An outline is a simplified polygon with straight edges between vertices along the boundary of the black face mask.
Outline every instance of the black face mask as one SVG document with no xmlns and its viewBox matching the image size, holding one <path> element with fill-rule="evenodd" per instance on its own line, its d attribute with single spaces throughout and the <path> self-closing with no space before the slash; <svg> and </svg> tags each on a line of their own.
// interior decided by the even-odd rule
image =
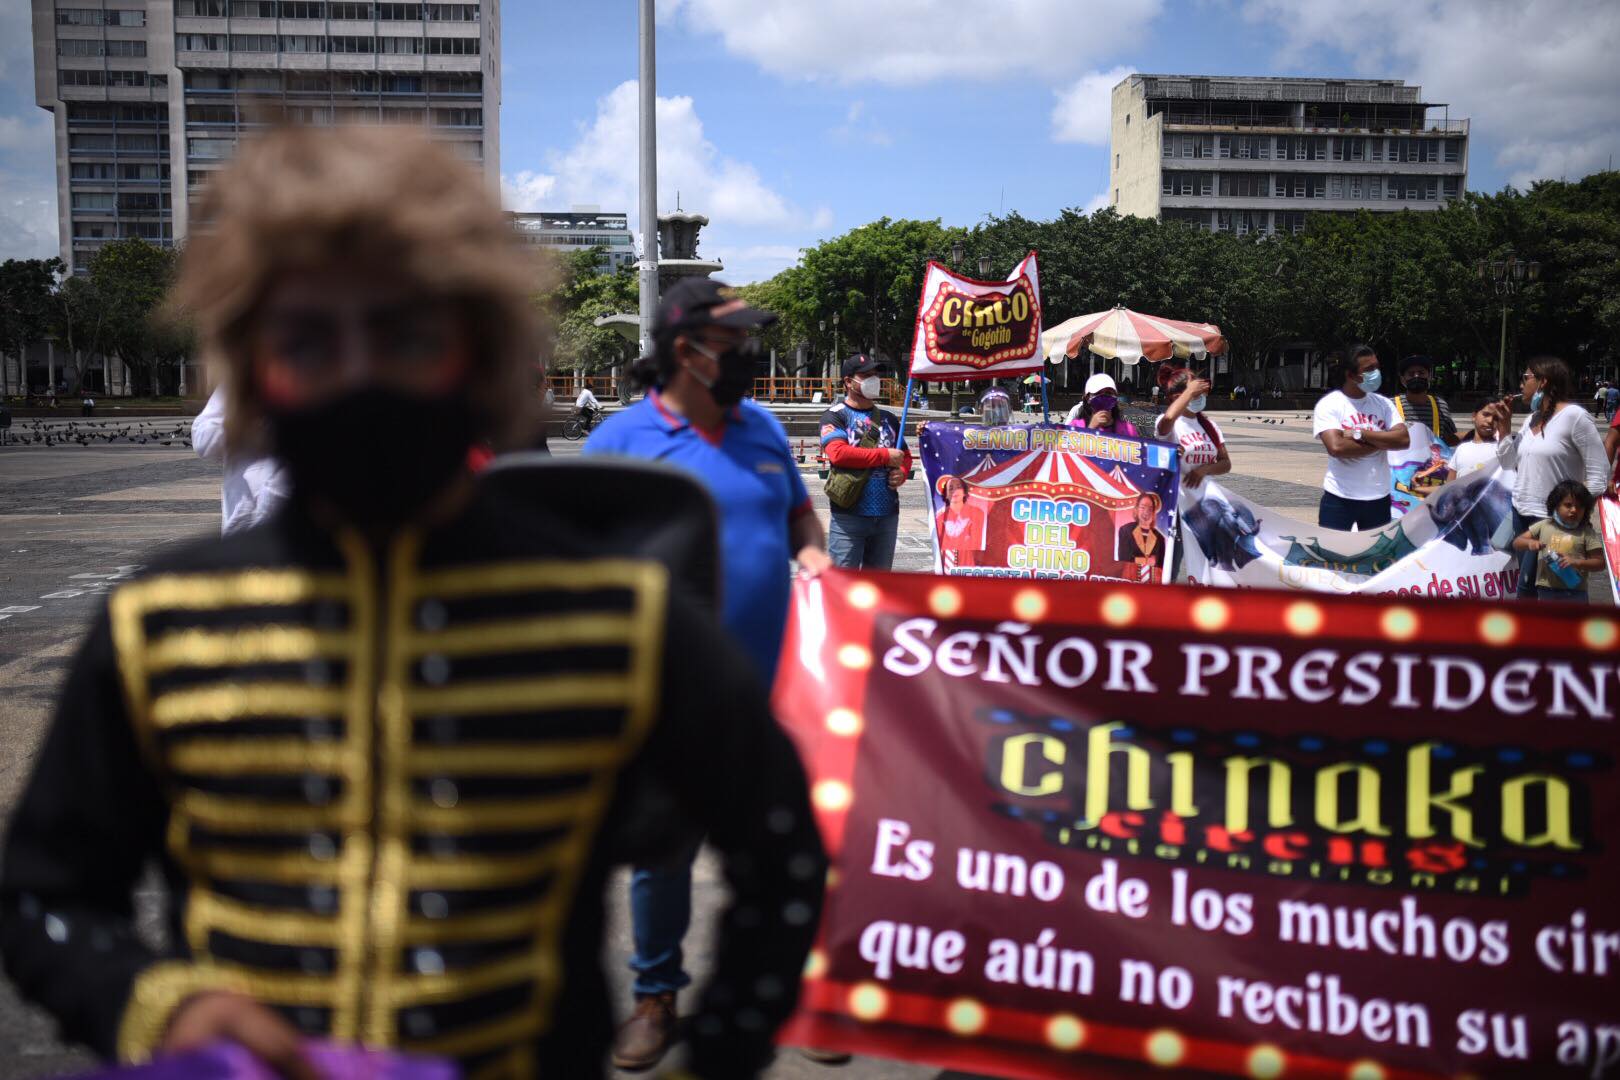
<svg viewBox="0 0 1620 1080">
<path fill-rule="evenodd" d="M 465 467 L 475 428 L 473 408 L 461 394 L 421 397 L 374 386 L 354 391 L 312 408 L 269 413 L 269 424 L 276 456 L 289 471 L 296 498 L 319 498 L 360 528 L 394 527 L 408 522 Z"/>
<path fill-rule="evenodd" d="M 706 387 L 716 404 L 722 408 L 729 408 L 739 403 L 752 387 L 757 370 L 761 350 L 757 339 L 748 339 L 738 345 L 717 354 L 700 349 L 716 361 L 719 368 L 719 375 Z"/>
<path fill-rule="evenodd" d="M 1424 393 L 1428 391 L 1430 387 L 1430 379 L 1421 377 L 1406 379 L 1405 385 L 1408 390 L 1417 393 Z"/>
</svg>

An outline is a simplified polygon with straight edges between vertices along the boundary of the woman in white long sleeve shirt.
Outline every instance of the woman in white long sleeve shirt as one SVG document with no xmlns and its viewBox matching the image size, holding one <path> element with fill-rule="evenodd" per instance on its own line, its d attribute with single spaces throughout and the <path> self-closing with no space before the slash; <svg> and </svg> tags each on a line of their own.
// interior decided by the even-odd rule
<svg viewBox="0 0 1620 1080">
<path fill-rule="evenodd" d="M 1572 400 L 1573 378 L 1564 362 L 1554 357 L 1539 357 L 1530 363 L 1521 379 L 1521 395 L 1530 403 L 1531 415 L 1519 433 L 1511 436 L 1511 398 L 1489 407 L 1502 440 L 1497 445 L 1497 459 L 1504 469 L 1516 470 L 1513 500 L 1515 535 L 1519 535 L 1533 523 L 1550 515 L 1545 501 L 1553 487 L 1567 479 L 1583 483 L 1596 497 L 1604 494 L 1610 469 L 1602 438 L 1590 414 Z M 1518 598 L 1536 599 L 1536 552 L 1521 553 Z"/>
<path fill-rule="evenodd" d="M 267 517 L 287 497 L 289 486 L 278 462 L 271 458 L 241 458 L 227 455 L 225 432 L 226 393 L 223 386 L 216 389 L 192 424 L 192 440 L 195 451 L 203 459 L 223 462 L 221 533 L 226 534 L 250 527 Z"/>
</svg>

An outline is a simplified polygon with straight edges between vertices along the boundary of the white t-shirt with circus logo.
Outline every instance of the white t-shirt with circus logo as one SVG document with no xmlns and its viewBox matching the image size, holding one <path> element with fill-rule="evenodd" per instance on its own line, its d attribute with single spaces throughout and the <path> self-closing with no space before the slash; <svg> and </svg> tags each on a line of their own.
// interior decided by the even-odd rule
<svg viewBox="0 0 1620 1080">
<path fill-rule="evenodd" d="M 1355 430 L 1388 431 L 1400 421 L 1390 399 L 1374 393 L 1367 393 L 1353 400 L 1340 389 L 1323 395 L 1314 408 L 1312 437 L 1319 437 L 1324 431 L 1335 429 L 1348 433 Z M 1387 453 L 1378 452 L 1354 459 L 1330 458 L 1323 485 L 1327 492 L 1348 500 L 1369 501 L 1384 498 L 1390 495 L 1391 471 Z"/>
<path fill-rule="evenodd" d="M 1218 446 L 1204 426 L 1195 416 L 1185 413 L 1174 421 L 1170 435 L 1179 446 L 1180 472 L 1183 477 L 1194 468 L 1216 462 L 1218 458 Z M 1216 437 L 1224 441 L 1224 434 L 1211 418 L 1206 418 Z"/>
</svg>

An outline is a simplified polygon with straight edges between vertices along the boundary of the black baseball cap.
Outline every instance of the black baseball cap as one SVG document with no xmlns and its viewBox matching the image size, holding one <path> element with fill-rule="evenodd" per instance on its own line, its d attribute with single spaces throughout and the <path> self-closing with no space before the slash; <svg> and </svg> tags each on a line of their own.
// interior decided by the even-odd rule
<svg viewBox="0 0 1620 1080">
<path fill-rule="evenodd" d="M 1431 357 L 1423 355 L 1411 355 L 1402 359 L 1398 367 L 1399 374 L 1403 375 L 1410 369 L 1416 367 L 1422 367 L 1432 372 L 1435 366 Z"/>
<path fill-rule="evenodd" d="M 722 326 L 747 330 L 765 327 L 778 320 L 775 314 L 747 305 L 730 286 L 706 277 L 688 277 L 677 282 L 662 296 L 654 327 L 654 334 L 663 341 L 672 340 L 676 334 L 694 332 L 708 326 Z"/>
<path fill-rule="evenodd" d="M 842 364 L 842 377 L 846 378 L 857 375 L 862 375 L 879 370 L 880 365 L 878 361 L 863 353 L 855 353 L 846 358 Z"/>
</svg>

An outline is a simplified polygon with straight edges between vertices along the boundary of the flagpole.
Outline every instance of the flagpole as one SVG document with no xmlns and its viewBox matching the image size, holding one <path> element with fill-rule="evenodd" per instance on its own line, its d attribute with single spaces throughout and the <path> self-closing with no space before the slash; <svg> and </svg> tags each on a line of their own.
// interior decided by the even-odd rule
<svg viewBox="0 0 1620 1080">
<path fill-rule="evenodd" d="M 897 449 L 904 449 L 906 430 L 906 423 L 912 398 L 912 391 L 914 380 L 914 374 L 908 374 L 908 378 L 900 422 L 900 431 Z"/>
</svg>

